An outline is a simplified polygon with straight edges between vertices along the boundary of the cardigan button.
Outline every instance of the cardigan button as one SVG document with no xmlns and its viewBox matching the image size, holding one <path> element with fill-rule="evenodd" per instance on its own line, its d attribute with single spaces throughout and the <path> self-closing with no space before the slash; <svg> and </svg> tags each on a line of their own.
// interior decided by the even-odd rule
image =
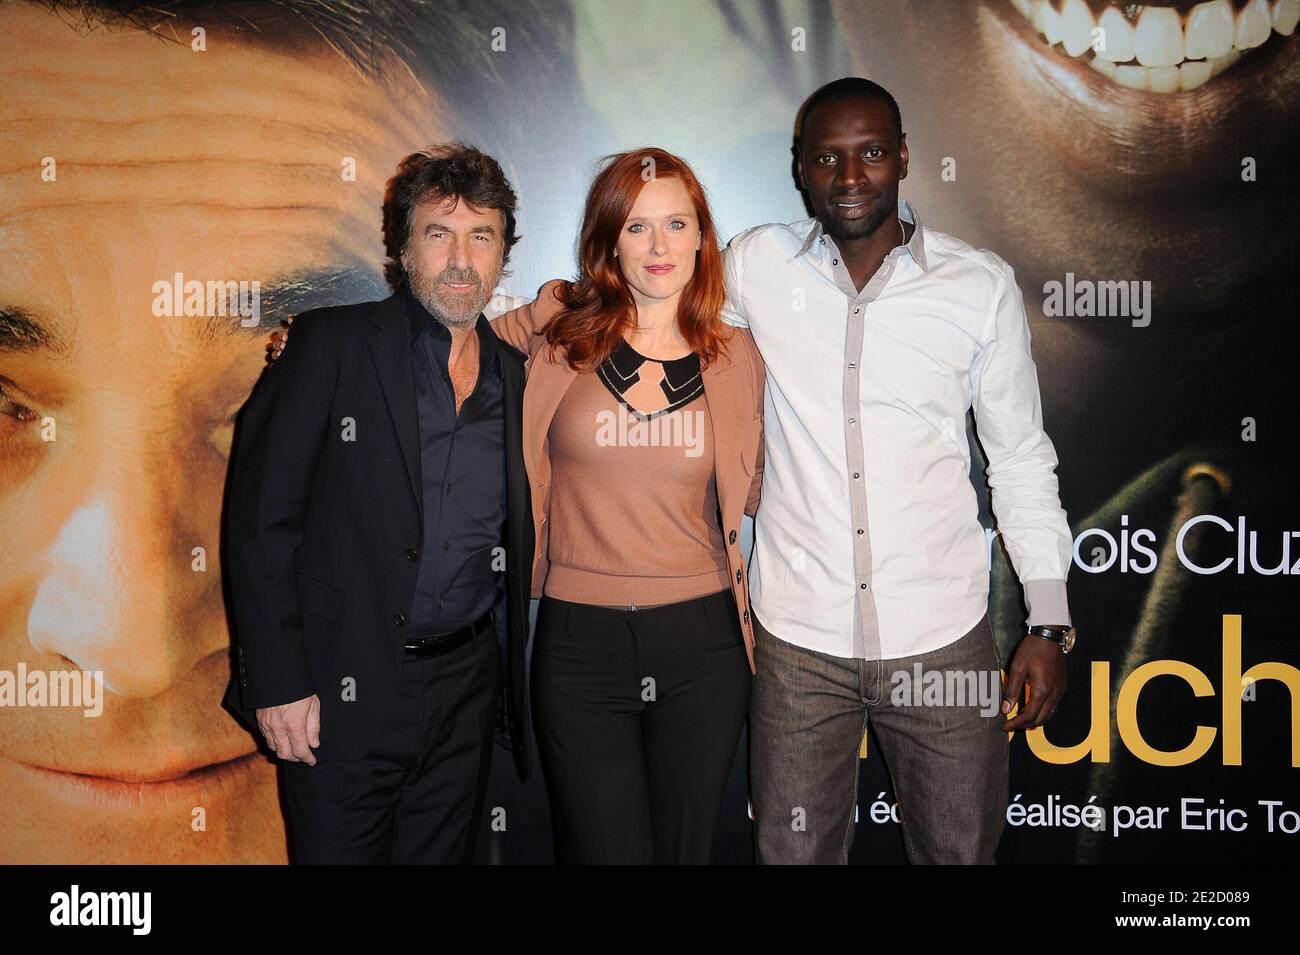
<svg viewBox="0 0 1300 955">
<path fill-rule="evenodd" d="M 737 539 L 737 534 L 734 529 L 730 531 L 728 539 L 730 544 L 735 544 Z"/>
</svg>

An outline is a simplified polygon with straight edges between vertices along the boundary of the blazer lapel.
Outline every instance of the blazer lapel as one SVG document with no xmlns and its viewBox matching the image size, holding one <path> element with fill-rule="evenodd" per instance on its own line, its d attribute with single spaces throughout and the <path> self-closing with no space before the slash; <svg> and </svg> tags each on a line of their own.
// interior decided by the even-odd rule
<svg viewBox="0 0 1300 955">
<path fill-rule="evenodd" d="M 563 357 L 562 349 L 556 349 L 554 359 L 550 354 L 550 347 L 543 343 L 530 357 L 525 366 L 527 381 L 524 393 L 524 416 L 525 466 L 530 478 L 541 473 L 540 468 L 544 443 L 553 417 L 560 402 L 576 376 L 576 372 Z"/>
<path fill-rule="evenodd" d="M 371 322 L 379 328 L 368 340 L 372 357 L 402 454 L 411 492 L 423 522 L 423 497 L 421 489 L 418 425 L 414 381 L 412 368 L 410 331 L 402 296 L 395 294 L 380 304 L 371 317 Z"/>
<path fill-rule="evenodd" d="M 729 357 L 721 357 L 703 370 L 701 376 L 710 417 L 714 445 L 715 467 L 720 476 L 728 473 L 727 469 L 737 451 L 733 441 L 736 420 L 734 414 L 728 419 L 727 410 L 739 406 L 733 390 L 743 379 L 734 373 L 736 369 Z M 719 494 L 724 492 L 719 485 Z"/>
<path fill-rule="evenodd" d="M 524 375 L 516 360 L 502 353 L 500 363 L 503 382 L 503 421 L 506 449 L 506 466 L 508 499 L 507 524 L 517 519 L 522 523 L 527 522 L 527 508 L 529 504 L 527 481 L 522 468 L 524 451 L 524 431 L 522 413 L 524 390 Z"/>
</svg>

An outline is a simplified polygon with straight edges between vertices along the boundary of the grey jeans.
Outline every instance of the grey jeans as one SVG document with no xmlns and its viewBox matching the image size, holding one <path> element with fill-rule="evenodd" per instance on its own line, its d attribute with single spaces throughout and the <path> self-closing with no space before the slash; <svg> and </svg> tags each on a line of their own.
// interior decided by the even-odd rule
<svg viewBox="0 0 1300 955">
<path fill-rule="evenodd" d="M 845 863 L 852 843 L 859 774 L 859 748 L 869 723 L 875 729 L 885 763 L 894 787 L 907 856 L 912 863 L 991 863 L 1005 823 L 1009 784 L 1009 735 L 1000 728 L 1005 718 L 998 712 L 988 713 L 987 697 L 995 689 L 1000 702 L 999 664 L 988 614 L 965 635 L 945 648 L 889 661 L 842 658 L 797 647 L 774 636 L 754 617 L 756 676 L 750 710 L 751 785 L 759 864 Z M 947 692 L 927 695 L 921 688 L 935 685 L 931 670 L 943 674 Z M 918 686 L 916 664 L 924 678 Z"/>
</svg>

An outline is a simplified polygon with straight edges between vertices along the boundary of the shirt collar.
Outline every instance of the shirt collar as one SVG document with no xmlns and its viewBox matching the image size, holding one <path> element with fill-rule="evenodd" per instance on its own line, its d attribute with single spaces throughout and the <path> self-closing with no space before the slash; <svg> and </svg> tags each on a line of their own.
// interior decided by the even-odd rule
<svg viewBox="0 0 1300 955">
<path fill-rule="evenodd" d="M 432 315 L 415 296 L 408 283 L 402 290 L 411 331 L 412 347 L 418 346 L 422 334 L 429 334 L 436 340 L 447 343 L 450 347 L 451 335 L 447 328 Z M 485 316 L 481 312 L 476 322 L 475 327 L 480 346 L 480 368 L 486 368 L 490 362 L 494 368 L 499 360 L 499 340 Z"/>
<path fill-rule="evenodd" d="M 913 205 L 907 199 L 899 199 L 899 218 L 914 225 L 913 233 L 905 248 L 923 272 L 927 267 L 924 246 L 923 228 L 919 214 Z M 821 221 L 813 217 L 811 230 L 796 254 L 796 258 L 805 254 L 825 238 Z"/>
</svg>

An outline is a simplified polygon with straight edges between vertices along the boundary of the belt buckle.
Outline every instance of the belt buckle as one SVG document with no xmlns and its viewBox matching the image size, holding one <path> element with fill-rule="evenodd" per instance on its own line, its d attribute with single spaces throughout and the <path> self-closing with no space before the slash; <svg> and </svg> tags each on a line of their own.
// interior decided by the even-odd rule
<svg viewBox="0 0 1300 955">
<path fill-rule="evenodd" d="M 409 654 L 421 658 L 427 658 L 437 654 L 433 652 L 437 649 L 438 645 L 434 640 L 434 638 L 430 637 L 416 642 L 405 645 L 405 651 Z"/>
</svg>

